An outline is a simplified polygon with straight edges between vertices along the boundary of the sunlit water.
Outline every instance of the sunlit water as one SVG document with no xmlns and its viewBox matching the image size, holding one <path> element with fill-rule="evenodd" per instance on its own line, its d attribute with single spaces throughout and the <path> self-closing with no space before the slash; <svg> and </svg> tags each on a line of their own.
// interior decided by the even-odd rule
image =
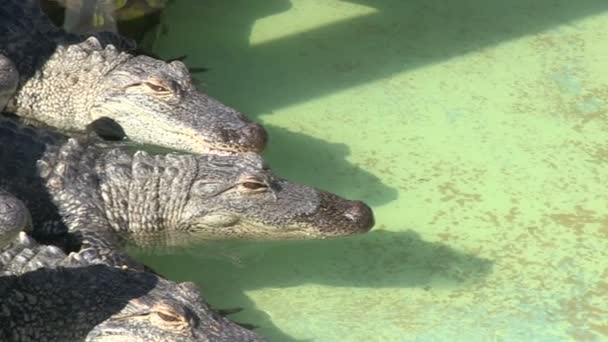
<svg viewBox="0 0 608 342">
<path fill-rule="evenodd" d="M 603 0 L 465 1 L 316 1 L 310 0 L 224 1 L 180 0 L 167 8 L 163 32 L 156 41 L 156 52 L 167 58 L 186 55 L 189 66 L 211 68 L 197 77 L 209 93 L 267 126 L 271 139 L 266 157 L 276 172 L 287 178 L 368 202 L 376 212 L 377 227 L 366 236 L 322 241 L 216 243 L 163 255 L 142 255 L 142 259 L 172 279 L 195 281 L 214 306 L 245 308 L 235 319 L 260 326 L 259 332 L 277 341 L 517 340 L 608 339 L 608 196 L 605 188 L 608 183 L 608 68 L 605 57 L 608 53 L 608 2 Z"/>
</svg>

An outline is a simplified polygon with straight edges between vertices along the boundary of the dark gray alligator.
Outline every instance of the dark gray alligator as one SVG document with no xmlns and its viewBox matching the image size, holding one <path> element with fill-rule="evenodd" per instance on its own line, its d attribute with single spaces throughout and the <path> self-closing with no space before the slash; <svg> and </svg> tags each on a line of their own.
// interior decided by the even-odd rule
<svg viewBox="0 0 608 342">
<path fill-rule="evenodd" d="M 267 136 L 262 126 L 251 122 L 239 112 L 198 91 L 192 83 L 189 71 L 181 61 L 167 62 L 142 55 L 134 55 L 119 48 L 130 45 L 126 40 L 110 33 L 101 33 L 90 37 L 70 34 L 55 26 L 40 9 L 37 0 L 3 0 L 0 9 L 0 109 L 5 108 L 29 123 L 54 127 L 67 132 L 85 132 L 106 117 L 118 125 L 109 128 L 103 123 L 99 129 L 107 135 L 120 139 L 124 134 L 134 141 L 202 154 L 210 149 L 260 152 L 266 146 Z"/>
<path fill-rule="evenodd" d="M 38 244 L 21 232 L 19 236 L 0 257 L 0 318 L 0 341 L 117 341 L 164 341 L 223 341 L 227 342 L 266 341 L 263 337 L 231 321 L 214 310 L 203 300 L 197 287 L 192 283 L 174 283 L 150 273 L 117 268 L 106 265 L 74 265 L 59 248 Z"/>
<path fill-rule="evenodd" d="M 0 193 L 0 208 L 8 207 L 10 215 L 0 216 L 8 229 L 0 229 L 0 241 L 6 242 L 0 249 L 0 316 L 9 316 L 0 325 L 0 341 L 17 341 L 30 339 L 52 341 L 81 340 L 98 341 L 265 341 L 265 339 L 225 318 L 218 315 L 225 311 L 229 314 L 235 310 L 214 310 L 201 299 L 200 293 L 194 284 L 185 283 L 176 284 L 151 274 L 144 275 L 132 272 L 111 271 L 108 267 L 93 267 L 76 252 L 74 257 L 69 257 L 58 247 L 51 245 L 43 245 L 30 238 L 20 227 L 27 227 L 31 219 L 25 204 L 9 193 Z M 87 306 L 86 299 L 95 297 L 96 301 Z M 26 275 L 35 270 L 38 276 Z M 68 267 L 73 269 L 57 270 L 62 267 Z M 74 267 L 87 268 L 75 271 Z M 117 306 L 122 301 L 124 306 Z M 76 317 L 72 322 L 70 316 Z M 28 300 L 22 301 L 21 296 Z"/>
<path fill-rule="evenodd" d="M 207 239 L 228 238 L 263 238 L 276 239 L 299 238 L 318 238 L 348 235 L 367 232 L 374 224 L 373 212 L 364 202 L 347 200 L 336 195 L 287 181 L 274 175 L 259 155 L 252 153 L 190 155 L 173 153 L 154 156 L 142 151 L 133 152 L 118 142 L 108 143 L 90 139 L 69 139 L 50 131 L 23 126 L 12 120 L 0 120 L 0 186 L 25 201 L 33 217 L 33 237 L 43 242 L 69 231 L 79 236 L 77 246 L 92 260 L 98 258 L 103 262 L 116 265 L 123 263 L 130 266 L 127 257 L 122 255 L 118 246 L 133 244 L 141 246 L 172 245 L 176 246 Z"/>
</svg>

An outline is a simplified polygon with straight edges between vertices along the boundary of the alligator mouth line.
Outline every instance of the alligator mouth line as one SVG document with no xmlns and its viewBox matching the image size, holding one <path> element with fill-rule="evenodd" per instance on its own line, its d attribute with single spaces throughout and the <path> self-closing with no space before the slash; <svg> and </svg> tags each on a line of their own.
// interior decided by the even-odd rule
<svg viewBox="0 0 608 342">
<path fill-rule="evenodd" d="M 247 228 L 240 231 L 235 235 L 242 238 L 248 238 L 254 240 L 265 240 L 269 241 L 274 240 L 294 240 L 325 239 L 340 236 L 340 234 L 335 235 L 330 233 L 329 234 L 318 231 L 314 231 L 309 227 L 303 227 L 293 226 L 277 228 L 277 230 L 269 231 L 264 225 L 257 222 L 252 222 L 250 221 Z"/>
<path fill-rule="evenodd" d="M 301 226 L 296 224 L 287 226 L 279 227 L 269 230 L 268 228 L 271 224 L 266 224 L 263 222 L 248 220 L 241 218 L 238 224 L 241 228 L 235 230 L 233 237 L 244 238 L 254 240 L 323 240 L 363 234 L 364 232 L 352 229 L 340 230 L 324 230 L 323 228 L 313 225 L 309 225 Z"/>
<path fill-rule="evenodd" d="M 159 145 L 153 141 L 150 141 L 144 144 L 151 144 L 160 147 L 164 147 L 169 150 L 174 149 L 189 151 L 202 154 L 233 155 L 240 153 L 251 152 L 257 153 L 260 150 L 255 147 L 250 147 L 239 145 L 232 145 L 224 143 L 212 142 L 204 137 L 198 132 L 191 128 L 175 129 L 170 129 L 174 127 L 164 127 L 163 131 L 169 135 L 180 137 L 187 146 L 165 145 Z M 44 124 L 32 118 L 31 123 L 36 126 L 40 125 L 44 127 Z M 63 129 L 67 133 L 80 133 L 80 130 L 70 129 Z M 109 120 L 119 127 L 122 130 L 121 124 L 110 118 Z M 124 136 L 135 142 L 129 137 L 129 133 L 123 131 Z M 98 119 L 93 122 L 96 122 L 101 119 Z"/>
<path fill-rule="evenodd" d="M 212 154 L 225 155 L 234 155 L 239 153 L 250 152 L 256 152 L 256 149 L 226 145 L 227 144 L 215 144 L 208 141 L 201 137 L 196 134 L 188 132 L 184 134 L 183 132 L 177 132 L 173 131 L 172 133 L 185 136 L 189 140 L 195 142 L 194 146 L 201 147 L 196 149 L 198 153 Z"/>
</svg>

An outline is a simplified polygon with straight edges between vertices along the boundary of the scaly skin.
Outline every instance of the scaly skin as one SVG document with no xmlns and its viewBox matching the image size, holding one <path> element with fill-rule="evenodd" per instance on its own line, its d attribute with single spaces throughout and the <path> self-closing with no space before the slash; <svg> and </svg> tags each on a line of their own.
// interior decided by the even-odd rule
<svg viewBox="0 0 608 342">
<path fill-rule="evenodd" d="M 65 233 L 65 225 L 69 231 L 80 236 L 80 247 L 87 259 L 115 265 L 125 264 L 138 268 L 121 251 L 124 244 L 144 246 L 179 246 L 203 240 L 223 238 L 262 238 L 266 239 L 317 238 L 349 235 L 367 232 L 374 225 L 373 212 L 363 202 L 347 200 L 333 194 L 290 182 L 274 175 L 259 156 L 254 153 L 192 155 L 164 154 L 153 156 L 141 151 L 133 152 L 118 143 L 105 143 L 63 138 L 55 133 L 20 126 L 12 120 L 0 120 L 0 143 L 4 148 L 0 157 L 0 179 L 9 180 L 0 186 L 24 200 L 32 213 L 35 228 L 32 234 L 41 241 Z"/>
<path fill-rule="evenodd" d="M 0 108 L 6 102 L 7 94 L 12 96 L 6 107 L 7 111 L 14 113 L 29 123 L 54 127 L 67 132 L 83 132 L 100 119 L 110 118 L 123 129 L 111 137 L 121 137 L 123 132 L 133 141 L 196 153 L 205 153 L 211 149 L 259 152 L 264 149 L 267 139 L 266 131 L 259 125 L 252 123 L 237 111 L 198 91 L 193 84 L 188 69 L 181 61 L 166 62 L 146 56 L 129 54 L 123 47 L 130 45 L 127 41 L 110 33 L 100 33 L 92 37 L 69 34 L 53 25 L 40 9 L 34 0 L 3 0 L 0 9 Z M 16 71 L 20 78 L 19 86 L 13 92 L 14 81 L 12 77 Z M 3 59 L 13 61 L 14 67 L 3 65 Z"/>
<path fill-rule="evenodd" d="M 0 250 L 5 246 L 15 239 L 19 232 L 31 229 L 31 216 L 25 204 L 11 194 L 4 191 L 0 190 Z"/>
<path fill-rule="evenodd" d="M 14 94 L 17 88 L 19 81 L 19 75 L 15 66 L 13 62 L 7 57 L 0 53 L 0 108 L 4 108 L 8 103 Z"/>
<path fill-rule="evenodd" d="M 243 342 L 267 341 L 263 337 L 238 325 L 214 311 L 202 298 L 198 289 L 193 283 L 175 283 L 146 272 L 140 272 L 101 265 L 74 264 L 59 248 L 38 244 L 21 232 L 20 236 L 0 257 L 0 341 L 152 341 L 165 342 L 176 341 L 210 341 Z"/>
<path fill-rule="evenodd" d="M 85 260 L 76 256 L 78 254 L 73 252 L 73 257 L 68 257 L 63 250 L 53 245 L 46 245 L 40 244 L 30 237 L 25 232 L 21 231 L 9 241 L 9 236 L 5 233 L 0 233 L 0 238 L 8 242 L 4 247 L 0 248 L 0 277 L 11 275 L 21 275 L 28 272 L 43 268 L 70 267 L 86 266 L 87 265 Z"/>
</svg>

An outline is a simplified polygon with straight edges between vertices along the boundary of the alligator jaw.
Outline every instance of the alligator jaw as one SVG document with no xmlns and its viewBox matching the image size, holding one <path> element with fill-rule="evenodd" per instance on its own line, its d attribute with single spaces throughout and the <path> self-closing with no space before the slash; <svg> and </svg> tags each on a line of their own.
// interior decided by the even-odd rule
<svg viewBox="0 0 608 342">
<path fill-rule="evenodd" d="M 234 145 L 216 142 L 212 142 L 198 132 L 192 129 L 190 130 L 176 131 L 170 132 L 178 136 L 182 136 L 190 142 L 185 144 L 180 150 L 186 150 L 190 149 L 192 153 L 201 154 L 216 154 L 225 155 L 250 152 L 257 153 L 261 153 L 265 147 L 268 139 L 265 130 L 259 125 L 255 124 L 251 124 L 245 127 L 254 126 L 259 126 L 260 130 L 256 133 L 258 137 L 251 139 L 259 139 L 259 142 L 250 144 L 232 144 Z M 257 131 L 257 128 L 252 129 Z"/>
</svg>

